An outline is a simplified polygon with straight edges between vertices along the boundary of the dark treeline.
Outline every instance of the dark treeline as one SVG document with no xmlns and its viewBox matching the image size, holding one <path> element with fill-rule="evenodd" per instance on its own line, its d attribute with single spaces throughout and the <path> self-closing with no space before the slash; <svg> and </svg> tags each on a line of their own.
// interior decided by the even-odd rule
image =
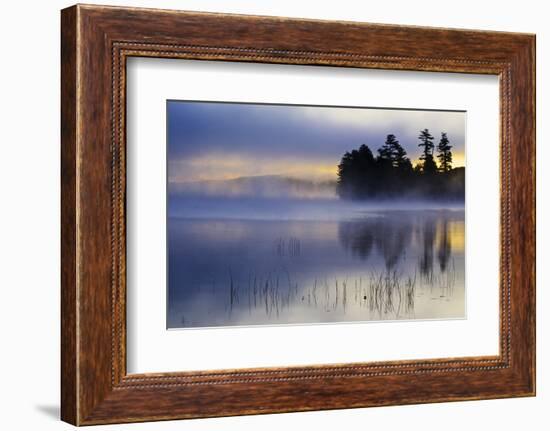
<svg viewBox="0 0 550 431">
<path fill-rule="evenodd" d="M 341 198 L 350 199 L 380 199 L 403 198 L 447 200 L 464 200 L 465 182 L 464 168 L 453 168 L 451 145 L 446 133 L 442 133 L 438 144 L 434 144 L 434 138 L 427 129 L 420 131 L 418 145 L 421 149 L 420 161 L 417 165 L 413 166 L 405 150 L 401 145 L 395 135 L 388 134 L 385 142 L 377 151 L 376 157 L 367 145 L 362 145 L 357 149 L 345 153 L 338 167 L 338 182 L 337 193 Z"/>
</svg>

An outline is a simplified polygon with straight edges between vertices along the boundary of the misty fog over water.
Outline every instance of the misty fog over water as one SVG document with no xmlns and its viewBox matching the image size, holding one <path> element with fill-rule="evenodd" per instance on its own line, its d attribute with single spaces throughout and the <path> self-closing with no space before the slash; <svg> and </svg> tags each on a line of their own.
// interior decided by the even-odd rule
<svg viewBox="0 0 550 431">
<path fill-rule="evenodd" d="M 456 204 L 417 202 L 352 202 L 329 198 L 271 198 L 247 196 L 225 197 L 180 193 L 170 199 L 168 227 L 169 275 L 168 328 L 272 324 L 288 324 L 415 319 L 463 318 L 465 314 L 464 257 L 464 208 Z"/>
</svg>

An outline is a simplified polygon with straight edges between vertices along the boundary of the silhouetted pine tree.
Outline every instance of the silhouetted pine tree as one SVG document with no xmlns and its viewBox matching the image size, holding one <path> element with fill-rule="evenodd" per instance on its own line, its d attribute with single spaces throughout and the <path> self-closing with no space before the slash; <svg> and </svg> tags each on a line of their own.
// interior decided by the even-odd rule
<svg viewBox="0 0 550 431">
<path fill-rule="evenodd" d="M 338 178 L 337 191 L 340 196 L 345 197 L 365 197 L 372 195 L 377 186 L 375 173 L 376 169 L 376 163 L 373 155 L 369 147 L 363 144 L 358 150 L 354 150 L 345 153 L 338 167 Z"/>
<path fill-rule="evenodd" d="M 438 169 L 432 154 L 427 154 L 429 155 L 424 156 L 422 170 L 424 174 L 431 174 L 436 173 Z"/>
<path fill-rule="evenodd" d="M 385 143 L 377 150 L 379 154 L 379 160 L 386 160 L 392 163 L 393 166 L 395 147 L 395 143 L 399 144 L 394 134 L 388 134 Z"/>
<path fill-rule="evenodd" d="M 449 140 L 446 133 L 442 132 L 440 141 L 437 147 L 438 154 L 437 157 L 439 159 L 440 167 L 441 172 L 449 172 L 452 168 L 452 154 L 451 150 L 452 146 L 450 145 Z"/>
<path fill-rule="evenodd" d="M 401 170 L 403 172 L 408 172 L 412 171 L 412 164 L 410 160 L 407 156 L 405 149 L 400 145 L 399 141 L 395 141 L 394 148 L 394 166 Z"/>
<path fill-rule="evenodd" d="M 358 153 L 359 161 L 363 167 L 367 167 L 372 165 L 374 162 L 374 157 L 371 150 L 370 149 L 367 145 L 364 144 L 359 147 Z"/>
<path fill-rule="evenodd" d="M 384 160 L 389 160 L 394 168 L 408 168 L 409 166 L 412 168 L 410 161 L 406 156 L 407 154 L 404 148 L 400 144 L 395 135 L 389 134 L 386 139 L 385 143 L 382 147 L 378 149 L 379 159 Z"/>
<path fill-rule="evenodd" d="M 433 158 L 434 143 L 433 142 L 434 137 L 430 134 L 428 129 L 422 129 L 418 138 L 421 142 L 417 145 L 420 147 L 423 147 L 423 152 L 419 159 L 423 161 L 422 169 L 425 174 L 429 174 L 433 173 L 437 171 L 437 166 Z"/>
<path fill-rule="evenodd" d="M 425 161 L 434 155 L 433 154 L 434 145 L 433 141 L 434 137 L 430 134 L 428 129 L 422 129 L 418 138 L 421 142 L 417 145 L 422 148 L 422 153 L 419 159 Z M 433 156 L 432 158 L 433 161 Z"/>
<path fill-rule="evenodd" d="M 376 163 L 375 178 L 373 179 L 376 185 L 374 190 L 375 194 L 383 196 L 385 195 L 393 195 L 395 191 L 395 178 L 393 174 L 393 149 L 391 143 L 390 134 L 388 138 L 383 146 L 377 150 L 379 155 L 376 159 Z"/>
<path fill-rule="evenodd" d="M 346 152 L 343 156 L 339 165 L 338 166 L 338 170 L 337 191 L 338 195 L 342 197 L 349 197 L 353 196 L 352 184 L 354 177 L 354 158 L 353 153 L 357 153 L 356 149 L 351 152 Z"/>
</svg>

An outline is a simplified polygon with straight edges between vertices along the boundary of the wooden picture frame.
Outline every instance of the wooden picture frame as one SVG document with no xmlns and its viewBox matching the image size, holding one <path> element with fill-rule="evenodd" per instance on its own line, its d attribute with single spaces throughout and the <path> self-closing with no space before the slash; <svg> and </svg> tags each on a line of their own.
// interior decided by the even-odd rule
<svg viewBox="0 0 550 431">
<path fill-rule="evenodd" d="M 385 25 L 79 5 L 62 10 L 61 43 L 62 234 L 61 419 L 75 425 L 83 425 L 406 404 L 528 396 L 535 395 L 535 35 Z M 125 124 L 126 59 L 133 56 L 309 65 L 327 65 L 359 68 L 492 74 L 500 77 L 501 218 L 500 228 L 500 355 L 491 356 L 277 368 L 128 375 L 126 371 L 125 196 Z"/>
</svg>

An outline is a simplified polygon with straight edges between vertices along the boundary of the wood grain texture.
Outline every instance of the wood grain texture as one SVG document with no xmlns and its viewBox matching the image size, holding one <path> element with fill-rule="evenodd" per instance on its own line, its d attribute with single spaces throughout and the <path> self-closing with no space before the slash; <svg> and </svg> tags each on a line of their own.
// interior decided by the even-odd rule
<svg viewBox="0 0 550 431">
<path fill-rule="evenodd" d="M 373 406 L 535 395 L 535 182 L 534 101 L 535 39 L 533 35 L 230 15 L 78 5 L 62 12 L 62 419 L 76 425 Z M 125 339 L 126 273 L 125 248 L 126 58 L 136 56 L 312 65 L 493 74 L 500 76 L 501 132 L 501 209 L 500 354 L 495 357 L 444 358 L 431 360 L 257 369 L 126 375 Z"/>
<path fill-rule="evenodd" d="M 62 14 L 61 29 L 61 206 L 61 253 L 62 257 L 61 276 L 62 289 L 61 294 L 61 361 L 62 365 L 61 376 L 61 416 L 63 420 L 72 423 L 77 422 L 77 376 L 78 372 L 77 357 L 77 339 L 76 258 L 77 254 L 76 247 L 76 128 L 76 65 L 77 61 L 76 40 L 76 9 L 72 8 Z"/>
</svg>

